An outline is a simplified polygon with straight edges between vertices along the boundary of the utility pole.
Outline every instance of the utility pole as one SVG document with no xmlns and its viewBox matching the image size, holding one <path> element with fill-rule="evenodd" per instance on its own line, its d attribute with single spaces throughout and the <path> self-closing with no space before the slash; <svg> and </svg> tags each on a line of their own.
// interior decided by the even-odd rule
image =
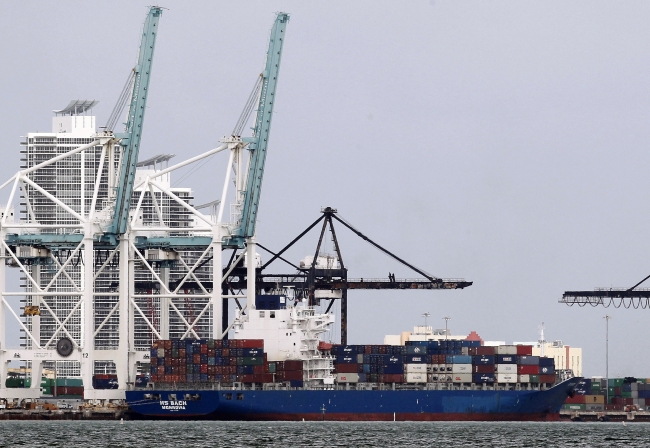
<svg viewBox="0 0 650 448">
<path fill-rule="evenodd" d="M 452 319 L 449 317 L 445 317 L 443 318 L 445 321 L 445 341 L 449 340 L 448 339 L 448 321 Z"/>
<path fill-rule="evenodd" d="M 606 321 L 606 404 L 609 404 L 609 385 L 608 360 L 608 325 L 609 321 L 612 317 L 608 315 L 604 316 L 604 318 Z"/>
</svg>

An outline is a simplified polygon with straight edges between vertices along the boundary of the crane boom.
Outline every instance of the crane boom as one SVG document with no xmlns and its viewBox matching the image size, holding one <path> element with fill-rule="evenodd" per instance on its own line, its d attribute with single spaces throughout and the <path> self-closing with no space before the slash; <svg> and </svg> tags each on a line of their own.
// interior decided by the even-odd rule
<svg viewBox="0 0 650 448">
<path fill-rule="evenodd" d="M 258 106 L 252 138 L 245 138 L 241 140 L 249 143 L 248 148 L 250 155 L 245 191 L 243 193 L 241 224 L 233 233 L 230 243 L 236 243 L 241 247 L 244 239 L 254 236 L 266 156 L 270 131 L 281 57 L 286 26 L 290 16 L 286 13 L 277 13 L 271 32 L 265 68 L 261 75 L 262 81 Z"/>
<path fill-rule="evenodd" d="M 162 7 L 152 6 L 145 21 L 138 57 L 137 63 L 133 70 L 134 74 L 133 89 L 124 133 L 116 134 L 116 137 L 121 138 L 122 152 L 120 170 L 115 193 L 115 209 L 113 218 L 106 233 L 120 235 L 126 232 L 132 194 L 143 126 L 154 51 L 159 20 L 162 13 Z"/>
</svg>

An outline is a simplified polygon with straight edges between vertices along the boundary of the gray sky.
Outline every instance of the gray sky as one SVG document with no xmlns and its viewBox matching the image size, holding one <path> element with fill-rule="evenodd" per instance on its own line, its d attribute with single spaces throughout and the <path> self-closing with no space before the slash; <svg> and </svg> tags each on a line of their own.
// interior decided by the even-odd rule
<svg viewBox="0 0 650 448">
<path fill-rule="evenodd" d="M 585 375 L 604 374 L 604 313 L 614 316 L 610 323 L 610 375 L 650 376 L 650 359 L 646 345 L 649 310 L 574 309 L 557 303 L 563 291 L 606 286 L 631 286 L 650 273 L 646 235 L 650 219 L 647 168 L 650 164 L 648 150 L 650 4 L 646 2 L 562 1 L 468 1 L 356 2 L 185 2 L 166 0 L 156 49 L 141 157 L 172 151 L 180 160 L 212 148 L 233 127 L 263 63 L 274 11 L 291 12 L 283 57 L 258 226 L 259 241 L 278 250 L 318 216 L 321 206 L 333 206 L 355 226 L 411 262 L 439 277 L 463 277 L 476 283 L 464 291 L 350 292 L 349 333 L 350 343 L 381 343 L 385 334 L 395 334 L 422 323 L 421 313 L 431 311 L 433 324 L 444 328 L 443 316 L 450 316 L 454 334 L 475 330 L 487 340 L 536 340 L 538 324 L 546 322 L 546 337 L 584 348 Z M 96 2 L 0 2 L 1 79 L 0 132 L 4 137 L 0 179 L 6 179 L 19 168 L 19 137 L 30 131 L 50 131 L 52 110 L 64 107 L 72 99 L 98 99 L 98 124 L 104 124 L 134 61 L 148 1 Z M 351 277 L 412 276 L 409 272 L 338 227 Z M 194 189 L 197 203 L 216 199 L 222 183 L 225 157 L 203 168 L 183 183 Z M 314 250 L 316 234 L 290 255 L 295 262 Z"/>
</svg>

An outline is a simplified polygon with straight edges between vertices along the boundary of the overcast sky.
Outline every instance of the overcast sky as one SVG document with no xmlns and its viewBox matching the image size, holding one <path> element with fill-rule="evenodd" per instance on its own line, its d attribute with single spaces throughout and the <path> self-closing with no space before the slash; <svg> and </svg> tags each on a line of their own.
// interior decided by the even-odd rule
<svg viewBox="0 0 650 448">
<path fill-rule="evenodd" d="M 447 315 L 454 335 L 476 330 L 486 340 L 537 340 L 539 323 L 545 322 L 547 338 L 583 348 L 585 375 L 605 375 L 605 314 L 610 313 L 610 376 L 650 376 L 650 359 L 647 343 L 650 310 L 574 309 L 558 303 L 563 291 L 606 286 L 629 287 L 650 273 L 648 143 L 650 60 L 650 3 L 638 1 L 521 1 L 302 2 L 194 2 L 165 0 L 153 68 L 141 157 L 173 152 L 181 160 L 212 148 L 231 130 L 263 65 L 274 11 L 290 12 L 264 181 L 258 235 L 261 244 L 278 250 L 319 216 L 320 207 L 331 206 L 361 231 L 409 261 L 439 277 L 462 277 L 475 283 L 464 291 L 349 292 L 349 343 L 382 343 L 384 334 L 397 334 L 423 322 L 420 314 L 430 311 L 429 323 L 442 328 Z M 50 130 L 52 110 L 63 108 L 71 99 L 97 99 L 96 116 L 100 126 L 106 121 L 136 56 L 141 27 L 150 1 L 86 2 L 60 0 L 56 2 L 0 2 L 1 80 L 0 133 L 3 137 L 0 177 L 3 181 L 19 169 L 19 137 L 29 132 Z M 417 276 L 339 228 L 350 277 Z M 222 183 L 225 154 L 182 182 L 193 189 L 198 204 L 218 198 Z M 316 233 L 290 254 L 293 262 L 314 252 Z"/>
</svg>

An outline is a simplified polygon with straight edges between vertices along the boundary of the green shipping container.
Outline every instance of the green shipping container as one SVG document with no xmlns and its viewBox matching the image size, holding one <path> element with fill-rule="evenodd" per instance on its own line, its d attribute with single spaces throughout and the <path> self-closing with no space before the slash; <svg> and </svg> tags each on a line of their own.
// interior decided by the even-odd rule
<svg viewBox="0 0 650 448">
<path fill-rule="evenodd" d="M 624 380 L 621 378 L 616 378 L 612 379 L 609 379 L 608 382 L 608 387 L 622 387 L 623 383 Z"/>
<path fill-rule="evenodd" d="M 529 377 L 530 383 L 539 383 L 540 379 L 539 375 L 530 375 Z"/>
<path fill-rule="evenodd" d="M 591 389 L 594 390 L 600 390 L 601 388 L 600 383 L 598 382 L 592 382 L 591 385 Z"/>
<path fill-rule="evenodd" d="M 567 410 L 571 410 L 575 411 L 580 410 L 585 410 L 586 406 L 585 404 L 564 404 L 563 407 L 563 409 Z"/>
<path fill-rule="evenodd" d="M 624 398 L 632 398 L 632 392 L 623 392 L 622 391 L 621 396 Z"/>
<path fill-rule="evenodd" d="M 252 366 L 259 365 L 263 365 L 264 363 L 264 359 L 261 355 L 257 357 L 243 357 L 242 364 L 243 365 Z"/>
<path fill-rule="evenodd" d="M 25 380 L 22 378 L 7 378 L 5 382 L 5 387 L 10 388 L 23 388 Z"/>
<path fill-rule="evenodd" d="M 268 367 L 269 373 L 276 373 L 276 363 L 272 362 L 270 363 L 269 364 L 269 369 Z"/>
</svg>

